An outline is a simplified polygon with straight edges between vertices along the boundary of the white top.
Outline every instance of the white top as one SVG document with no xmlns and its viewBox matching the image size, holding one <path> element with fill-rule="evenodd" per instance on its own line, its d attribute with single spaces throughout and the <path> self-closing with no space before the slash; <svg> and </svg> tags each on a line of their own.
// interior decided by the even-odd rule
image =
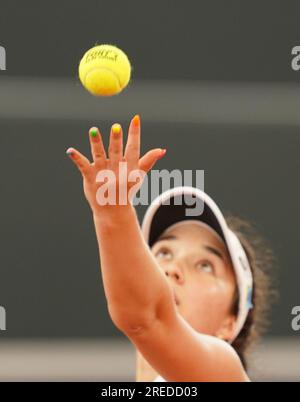
<svg viewBox="0 0 300 402">
<path fill-rule="evenodd" d="M 153 381 L 154 382 L 166 382 L 166 380 L 162 377 L 158 375 Z"/>
</svg>

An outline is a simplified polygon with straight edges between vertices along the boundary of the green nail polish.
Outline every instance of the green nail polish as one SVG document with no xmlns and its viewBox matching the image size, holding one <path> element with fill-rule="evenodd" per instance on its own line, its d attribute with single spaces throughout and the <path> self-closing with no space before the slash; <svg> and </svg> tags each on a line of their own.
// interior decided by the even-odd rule
<svg viewBox="0 0 300 402">
<path fill-rule="evenodd" d="M 97 131 L 98 130 L 94 129 L 90 131 L 90 135 L 93 137 L 96 137 L 97 135 Z"/>
</svg>

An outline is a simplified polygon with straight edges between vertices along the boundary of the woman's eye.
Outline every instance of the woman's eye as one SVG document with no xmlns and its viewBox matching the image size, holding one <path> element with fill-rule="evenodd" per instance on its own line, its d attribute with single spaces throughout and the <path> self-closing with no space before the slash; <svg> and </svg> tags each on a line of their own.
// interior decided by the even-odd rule
<svg viewBox="0 0 300 402">
<path fill-rule="evenodd" d="M 203 272 L 209 273 L 212 274 L 214 273 L 214 269 L 212 264 L 210 262 L 204 261 L 206 262 L 201 262 L 196 264 L 197 268 L 201 270 Z"/>
<path fill-rule="evenodd" d="M 160 250 L 155 254 L 157 258 L 167 259 L 168 260 L 172 258 L 172 255 L 170 251 L 165 249 L 162 249 Z"/>
</svg>

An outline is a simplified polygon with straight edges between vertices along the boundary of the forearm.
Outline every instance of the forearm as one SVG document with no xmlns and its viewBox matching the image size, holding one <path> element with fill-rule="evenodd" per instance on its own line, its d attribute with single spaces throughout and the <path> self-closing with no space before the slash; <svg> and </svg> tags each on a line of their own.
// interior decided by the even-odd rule
<svg viewBox="0 0 300 402">
<path fill-rule="evenodd" d="M 121 327 L 127 325 L 133 328 L 150 322 L 155 319 L 160 306 L 167 298 L 171 298 L 172 294 L 164 273 L 157 263 L 143 237 L 135 210 L 131 204 L 127 206 L 116 207 L 111 219 L 104 220 L 101 216 L 94 215 L 94 221 L 99 248 L 100 260 L 104 289 L 110 314 L 113 321 Z"/>
</svg>

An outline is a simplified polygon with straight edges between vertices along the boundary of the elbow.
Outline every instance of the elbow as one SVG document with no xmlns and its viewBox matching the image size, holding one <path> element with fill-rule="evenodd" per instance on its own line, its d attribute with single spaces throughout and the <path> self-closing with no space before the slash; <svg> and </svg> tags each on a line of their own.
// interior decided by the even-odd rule
<svg viewBox="0 0 300 402">
<path fill-rule="evenodd" d="M 174 321 L 174 319 L 177 314 L 170 289 L 168 287 L 166 292 L 161 292 L 161 297 L 155 302 L 145 304 L 137 303 L 120 303 L 120 300 L 110 303 L 109 308 L 109 313 L 112 320 L 116 327 L 128 336 L 146 332 L 154 326 L 157 321 L 167 324 Z"/>
<path fill-rule="evenodd" d="M 157 319 L 155 311 L 150 310 L 146 310 L 142 312 L 131 309 L 126 309 L 119 307 L 114 306 L 110 306 L 108 309 L 112 321 L 117 328 L 122 332 L 129 337 L 146 331 L 153 326 L 153 324 Z"/>
</svg>

